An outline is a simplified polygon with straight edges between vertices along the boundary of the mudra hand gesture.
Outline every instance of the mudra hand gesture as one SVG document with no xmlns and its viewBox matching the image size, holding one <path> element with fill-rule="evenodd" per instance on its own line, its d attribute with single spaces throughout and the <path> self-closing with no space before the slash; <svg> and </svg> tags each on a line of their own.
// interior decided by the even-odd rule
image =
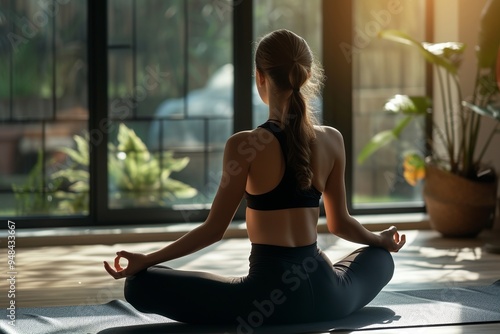
<svg viewBox="0 0 500 334">
<path fill-rule="evenodd" d="M 147 265 L 147 255 L 138 253 L 132 253 L 125 251 L 118 251 L 114 260 L 114 268 L 106 261 L 104 261 L 104 267 L 107 272 L 113 277 L 117 279 L 128 277 L 133 275 L 137 273 L 142 270 L 146 269 L 150 265 Z M 120 259 L 123 258 L 127 260 L 127 265 L 124 269 L 120 264 Z"/>
</svg>

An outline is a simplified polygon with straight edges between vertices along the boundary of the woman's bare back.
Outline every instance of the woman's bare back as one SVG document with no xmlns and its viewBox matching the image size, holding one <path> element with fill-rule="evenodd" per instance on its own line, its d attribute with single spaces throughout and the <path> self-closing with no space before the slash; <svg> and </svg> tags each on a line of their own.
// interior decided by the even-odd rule
<svg viewBox="0 0 500 334">
<path fill-rule="evenodd" d="M 264 211 L 247 208 L 246 213 L 246 221 L 249 238 L 254 243 L 284 246 L 299 246 L 310 245 L 316 241 L 316 233 L 319 214 L 319 208 L 306 207 Z M 269 192 L 280 182 L 285 170 L 285 164 L 284 157 L 277 139 L 267 134 L 265 129 L 258 128 L 248 133 L 248 143 L 255 149 L 250 156 L 250 145 L 247 147 L 249 156 L 253 158 L 251 162 L 247 180 L 246 191 L 251 194 L 261 194 Z M 311 166 L 313 173 L 313 185 L 319 192 L 323 193 L 327 185 L 327 180 L 334 166 L 335 158 L 339 154 L 338 150 L 344 148 L 337 145 L 336 135 L 337 131 L 329 127 L 315 126 L 316 138 L 311 145 Z"/>
</svg>

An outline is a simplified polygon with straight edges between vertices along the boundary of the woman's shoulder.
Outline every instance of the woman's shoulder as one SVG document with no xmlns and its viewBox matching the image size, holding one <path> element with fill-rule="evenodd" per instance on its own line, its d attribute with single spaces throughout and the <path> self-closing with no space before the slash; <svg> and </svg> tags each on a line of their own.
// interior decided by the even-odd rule
<svg viewBox="0 0 500 334">
<path fill-rule="evenodd" d="M 228 138 L 227 142 L 234 142 L 238 143 L 252 138 L 257 136 L 261 136 L 262 133 L 268 133 L 267 131 L 261 128 L 257 127 L 257 128 L 249 130 L 244 130 L 237 132 L 233 134 Z"/>
<path fill-rule="evenodd" d="M 264 129 L 260 128 L 256 128 L 251 130 L 245 130 L 237 132 L 230 136 L 226 142 L 226 146 L 240 148 L 238 149 L 243 149 L 247 146 L 261 147 L 261 146 L 269 143 L 275 138 L 272 134 Z"/>
<path fill-rule="evenodd" d="M 320 140 L 324 140 L 330 143 L 339 144 L 343 144 L 343 137 L 340 131 L 337 129 L 333 127 L 324 125 L 316 125 L 315 128 L 316 133 L 316 137 L 320 139 Z"/>
</svg>

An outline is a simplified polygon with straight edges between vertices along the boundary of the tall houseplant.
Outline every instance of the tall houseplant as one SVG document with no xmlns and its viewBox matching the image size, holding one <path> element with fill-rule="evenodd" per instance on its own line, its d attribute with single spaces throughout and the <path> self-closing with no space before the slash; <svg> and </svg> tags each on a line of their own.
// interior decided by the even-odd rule
<svg viewBox="0 0 500 334">
<path fill-rule="evenodd" d="M 498 88 L 495 68 L 499 56 L 500 34 L 500 0 L 490 0 L 483 11 L 480 23 L 479 40 L 476 50 L 477 66 L 474 88 L 469 99 L 463 97 L 458 72 L 466 45 L 458 42 L 436 43 L 419 42 L 401 31 L 393 30 L 380 31 L 379 36 L 384 39 L 408 45 L 417 49 L 428 63 L 434 65 L 438 91 L 432 105 L 428 97 L 397 95 L 390 99 L 383 109 L 404 116 L 393 129 L 383 131 L 375 135 L 362 150 L 358 157 L 358 162 L 362 163 L 371 155 L 394 140 L 398 140 L 406 127 L 415 119 L 427 116 L 430 112 L 433 119 L 433 140 L 429 141 L 430 154 L 425 161 L 422 155 L 412 152 L 404 158 L 405 177 L 412 185 L 425 176 L 424 196 L 431 223 L 435 229 L 447 236 L 475 236 L 487 225 L 491 224 L 495 209 L 496 199 L 496 173 L 485 164 L 484 155 L 490 145 L 495 134 L 499 133 L 500 112 L 498 106 Z M 480 142 L 479 134 L 486 129 L 484 119 L 496 123 L 484 142 Z M 442 122 L 436 122 L 435 114 L 439 109 Z M 457 220 L 464 219 L 463 225 Z"/>
</svg>

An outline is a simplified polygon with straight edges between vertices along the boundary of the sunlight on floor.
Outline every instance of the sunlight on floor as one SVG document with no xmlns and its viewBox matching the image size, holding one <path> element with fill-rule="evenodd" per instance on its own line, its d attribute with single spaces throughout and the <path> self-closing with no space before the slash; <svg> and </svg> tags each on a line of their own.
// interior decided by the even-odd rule
<svg viewBox="0 0 500 334">
<path fill-rule="evenodd" d="M 55 247 L 19 248 L 16 255 L 18 267 L 18 302 L 27 305 L 37 305 L 50 304 L 61 305 L 101 303 L 114 299 L 123 299 L 123 280 L 114 280 L 103 270 L 102 261 L 113 261 L 115 252 L 121 250 L 147 253 L 165 246 L 168 242 L 141 243 Z M 387 290 L 400 290 L 419 289 L 492 283 L 500 278 L 499 255 L 484 252 L 482 248 L 483 240 L 453 240 L 441 238 L 434 231 L 404 231 L 407 237 L 407 243 L 401 251 L 393 254 L 396 267 L 394 276 L 387 286 Z M 178 269 L 208 271 L 218 274 L 230 276 L 239 276 L 246 275 L 248 271 L 248 258 L 251 246 L 248 239 L 226 239 L 194 254 L 171 261 L 167 265 Z M 361 246 L 330 235 L 322 234 L 318 238 L 318 245 L 333 262 L 342 258 Z M 6 291 L 6 280 L 1 280 L 0 291 Z M 0 301 L 0 307 L 4 307 L 5 299 Z"/>
</svg>

